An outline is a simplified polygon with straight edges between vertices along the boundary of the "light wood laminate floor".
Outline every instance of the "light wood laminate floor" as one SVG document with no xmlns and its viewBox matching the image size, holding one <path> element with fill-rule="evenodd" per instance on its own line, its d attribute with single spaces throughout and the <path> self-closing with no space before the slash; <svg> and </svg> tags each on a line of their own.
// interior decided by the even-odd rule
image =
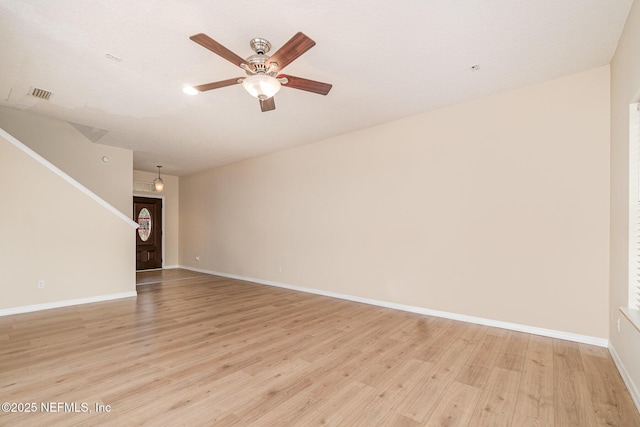
<svg viewBox="0 0 640 427">
<path fill-rule="evenodd" d="M 364 426 L 640 426 L 640 418 L 607 350 L 598 347 L 383 308 L 214 276 L 177 271 L 139 273 L 138 297 L 0 318 L 0 401 L 37 404 L 36 413 L 0 413 L 0 426 L 106 425 L 303 426 L 321 425 Z M 62 412 L 42 412 L 49 407 Z M 96 403 L 105 411 L 96 413 Z"/>
</svg>

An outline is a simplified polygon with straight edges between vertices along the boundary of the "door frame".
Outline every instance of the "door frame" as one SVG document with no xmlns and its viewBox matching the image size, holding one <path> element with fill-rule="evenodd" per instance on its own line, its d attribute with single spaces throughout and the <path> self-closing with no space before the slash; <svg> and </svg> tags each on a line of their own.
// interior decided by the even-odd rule
<svg viewBox="0 0 640 427">
<path fill-rule="evenodd" d="M 162 255 L 162 260 L 160 269 L 164 269 L 165 265 L 165 252 L 166 248 L 165 241 L 165 223 L 166 219 L 165 210 L 166 203 L 165 196 L 134 192 L 132 196 L 132 210 L 133 208 L 133 197 L 140 197 L 154 199 L 162 199 L 162 220 L 161 229 L 162 233 L 161 237 Z M 159 269 L 139 270 L 136 269 L 136 271 L 150 271 L 157 270 Z"/>
</svg>

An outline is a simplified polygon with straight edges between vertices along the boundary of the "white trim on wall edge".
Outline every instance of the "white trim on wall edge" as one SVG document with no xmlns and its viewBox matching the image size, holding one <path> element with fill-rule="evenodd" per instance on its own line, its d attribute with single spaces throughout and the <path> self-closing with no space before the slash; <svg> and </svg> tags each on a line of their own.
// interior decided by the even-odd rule
<svg viewBox="0 0 640 427">
<path fill-rule="evenodd" d="M 90 297 L 85 298 L 62 301 L 25 306 L 18 307 L 0 310 L 0 316 L 5 316 L 25 313 L 44 310 L 91 303 L 106 301 L 137 296 L 137 291 L 130 291 L 132 292 L 127 292 Z"/>
<path fill-rule="evenodd" d="M 625 366 L 622 362 L 620 358 L 612 344 L 610 343 L 608 347 L 609 351 L 616 366 L 627 388 L 638 411 L 640 411 L 640 392 L 636 386 L 633 382 Z"/>
<path fill-rule="evenodd" d="M 5 129 L 0 128 L 0 135 L 9 141 L 13 145 L 38 162 L 89 197 L 134 228 L 138 228 L 138 224 L 113 206 L 80 183 L 20 141 L 4 130 Z"/>
<path fill-rule="evenodd" d="M 341 299 L 409 312 L 471 323 L 521 332 L 603 347 L 608 347 L 609 343 L 608 339 L 537 327 L 460 314 L 407 305 L 355 296 L 328 291 L 285 284 L 277 282 L 248 277 L 185 266 L 179 268 L 210 274 L 272 286 Z"/>
</svg>

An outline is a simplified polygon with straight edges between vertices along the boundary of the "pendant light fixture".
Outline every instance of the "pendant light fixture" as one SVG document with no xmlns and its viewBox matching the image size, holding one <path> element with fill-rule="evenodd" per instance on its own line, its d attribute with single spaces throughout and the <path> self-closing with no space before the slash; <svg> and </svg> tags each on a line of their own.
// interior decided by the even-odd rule
<svg viewBox="0 0 640 427">
<path fill-rule="evenodd" d="M 158 177 L 153 180 L 155 192 L 162 192 L 163 190 L 164 184 L 162 179 L 160 176 L 160 168 L 163 166 L 157 166 L 158 168 Z"/>
</svg>

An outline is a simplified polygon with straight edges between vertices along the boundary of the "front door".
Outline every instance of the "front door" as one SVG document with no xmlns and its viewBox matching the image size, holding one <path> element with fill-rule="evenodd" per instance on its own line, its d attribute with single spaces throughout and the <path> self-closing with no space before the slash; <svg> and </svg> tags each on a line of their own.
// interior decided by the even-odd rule
<svg viewBox="0 0 640 427">
<path fill-rule="evenodd" d="M 139 227 L 136 231 L 136 270 L 140 270 L 162 268 L 162 199 L 139 197 L 134 197 L 134 220 L 138 223 Z"/>
</svg>

